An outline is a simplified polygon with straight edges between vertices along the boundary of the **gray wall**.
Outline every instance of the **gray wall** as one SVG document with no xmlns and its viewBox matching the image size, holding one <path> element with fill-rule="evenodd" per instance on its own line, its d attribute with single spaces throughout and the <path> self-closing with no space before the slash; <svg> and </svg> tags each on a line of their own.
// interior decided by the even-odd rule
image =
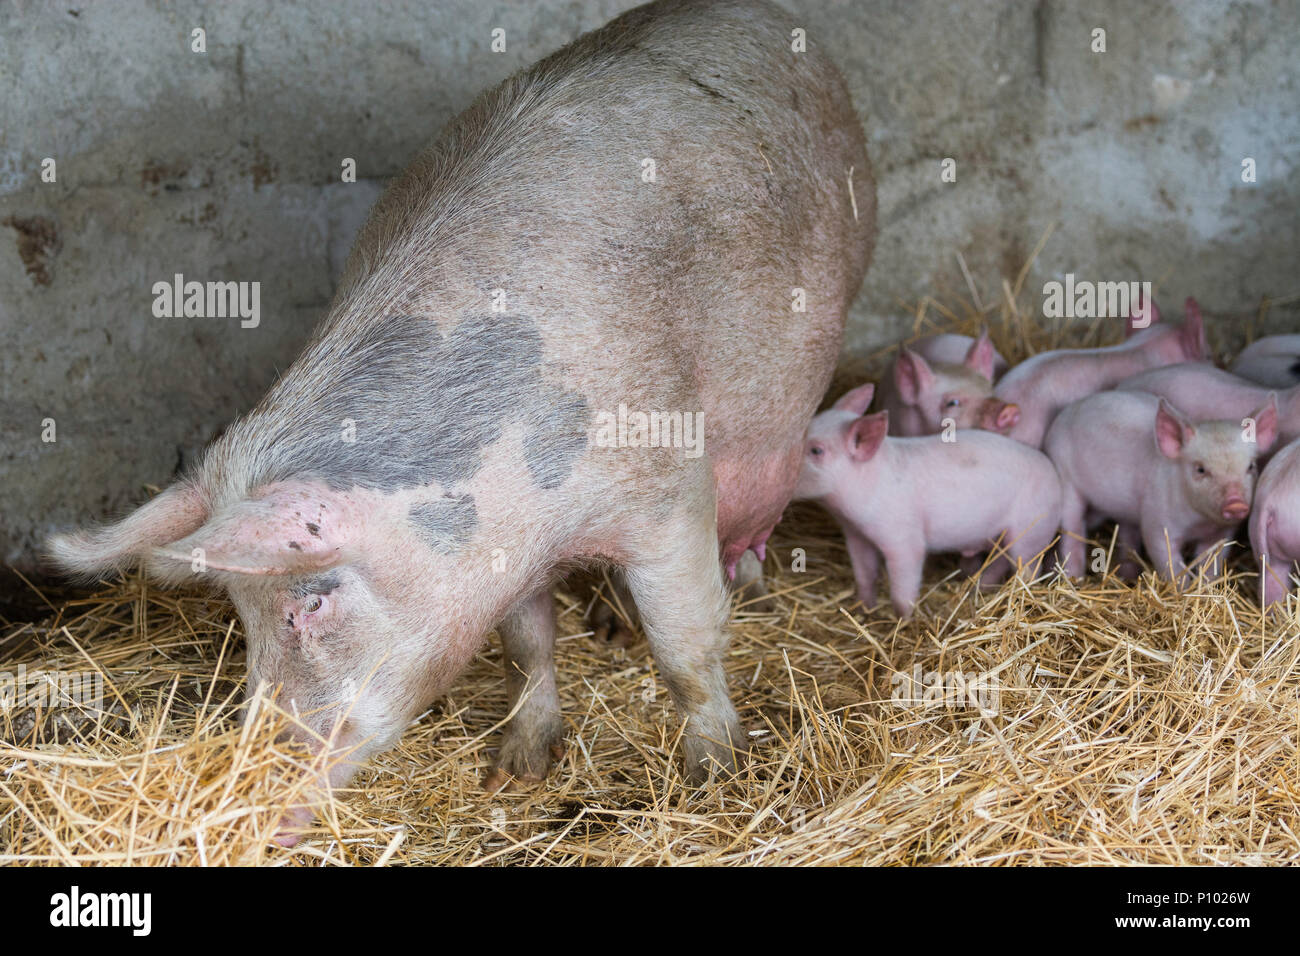
<svg viewBox="0 0 1300 956">
<path fill-rule="evenodd" d="M 385 181 L 479 91 L 634 4 L 612 0 L 487 3 L 466 0 L 396 3 L 137 2 L 0 5 L 0 315 L 0 559 L 30 568 L 39 536 L 51 527 L 111 515 L 141 499 L 146 484 L 163 485 L 230 418 L 249 407 L 291 358 L 327 305 L 351 238 Z M 1297 2 L 987 0 L 983 2 L 787 0 L 815 43 L 829 50 L 846 74 L 869 139 L 879 182 L 880 236 L 876 260 L 853 314 L 847 348 L 859 355 L 896 335 L 910 322 L 902 306 L 941 285 L 963 290 L 955 255 L 962 253 L 986 299 L 1018 268 L 1051 222 L 1060 226 L 1036 263 L 1034 282 L 1064 275 L 1161 280 L 1167 305 L 1194 293 L 1221 322 L 1252 313 L 1261 297 L 1296 294 L 1298 93 L 1294 47 L 1300 33 Z M 157 319 L 152 314 L 152 284 L 180 272 L 190 278 L 261 281 L 261 327 L 245 330 L 233 319 Z M 1248 155 L 1258 161 L 1258 183 L 1242 184 L 1239 163 Z M 189 30 L 206 28 L 208 53 L 190 53 Z M 340 183 L 342 158 L 357 159 L 359 182 Z M 1090 52 L 1090 30 L 1106 28 L 1108 53 Z M 957 183 L 939 182 L 943 157 L 957 159 Z M 489 51 L 492 28 L 507 30 L 507 53 Z M 1273 312 L 1276 327 L 1297 325 L 1294 306 Z M 39 180 L 44 157 L 57 160 L 57 183 Z M 40 441 L 44 418 L 56 419 L 58 441 Z"/>
</svg>

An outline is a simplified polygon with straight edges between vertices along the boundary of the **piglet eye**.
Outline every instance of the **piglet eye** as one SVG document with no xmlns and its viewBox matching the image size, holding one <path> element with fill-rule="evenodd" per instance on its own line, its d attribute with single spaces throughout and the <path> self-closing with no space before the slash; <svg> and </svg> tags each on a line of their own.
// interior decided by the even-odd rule
<svg viewBox="0 0 1300 956">
<path fill-rule="evenodd" d="M 960 399 L 956 398 L 952 398 L 947 401 L 945 408 L 952 408 L 959 407 L 961 403 Z"/>
<path fill-rule="evenodd" d="M 1206 475 L 1207 471 L 1204 465 L 1198 463 L 1195 467 L 1196 474 L 1202 476 Z"/>
<path fill-rule="evenodd" d="M 824 448 L 819 445 L 811 445 L 808 452 L 815 457 L 821 457 L 824 453 Z"/>
<path fill-rule="evenodd" d="M 311 595 L 306 601 L 303 607 L 304 613 L 313 613 L 319 610 L 323 604 L 323 599 L 318 595 Z"/>
</svg>

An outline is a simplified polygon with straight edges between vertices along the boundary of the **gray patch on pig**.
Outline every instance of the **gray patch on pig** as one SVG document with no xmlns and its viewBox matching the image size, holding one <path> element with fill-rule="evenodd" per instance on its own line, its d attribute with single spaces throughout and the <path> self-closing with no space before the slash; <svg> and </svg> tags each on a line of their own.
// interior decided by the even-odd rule
<svg viewBox="0 0 1300 956">
<path fill-rule="evenodd" d="M 266 453 L 253 484 L 314 476 L 338 491 L 358 487 L 388 492 L 436 483 L 448 488 L 471 479 L 481 466 L 483 451 L 498 439 L 507 423 L 523 424 L 529 471 L 542 488 L 555 488 L 564 481 L 587 442 L 588 407 L 582 396 L 543 379 L 543 340 L 534 320 L 526 316 L 478 314 L 465 317 L 444 337 L 431 319 L 405 315 L 388 317 L 350 335 L 326 335 L 314 342 L 294 368 L 296 378 L 282 382 L 249 424 Z M 345 441 L 344 422 L 354 422 L 355 441 Z"/>
<path fill-rule="evenodd" d="M 441 553 L 453 553 L 471 538 L 477 526 L 477 513 L 473 497 L 467 495 L 459 497 L 448 497 L 419 503 L 411 507 L 409 516 L 421 537 L 435 550 Z"/>
<path fill-rule="evenodd" d="M 542 489 L 552 489 L 561 485 L 571 471 L 573 461 L 587 445 L 586 424 L 589 418 L 588 407 L 584 397 L 575 392 L 561 392 L 556 388 L 557 393 L 550 420 L 550 426 L 538 430 L 527 439 L 526 460 L 531 474 Z"/>
</svg>

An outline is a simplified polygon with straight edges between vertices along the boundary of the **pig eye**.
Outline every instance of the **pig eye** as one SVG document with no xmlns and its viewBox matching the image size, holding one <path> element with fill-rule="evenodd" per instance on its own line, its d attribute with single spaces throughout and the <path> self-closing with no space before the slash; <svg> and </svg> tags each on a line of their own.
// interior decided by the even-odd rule
<svg viewBox="0 0 1300 956">
<path fill-rule="evenodd" d="M 304 613 L 313 613 L 319 610 L 323 605 L 323 598 L 319 595 L 311 595 L 305 602 L 302 609 Z"/>
<path fill-rule="evenodd" d="M 819 457 L 823 455 L 825 450 L 822 446 L 815 444 L 809 447 L 809 454 L 815 457 Z"/>
<path fill-rule="evenodd" d="M 1204 465 L 1200 463 L 1196 463 L 1195 468 L 1195 473 L 1199 476 L 1204 476 L 1208 474 L 1207 470 Z"/>
<path fill-rule="evenodd" d="M 945 404 L 944 408 L 953 408 L 960 407 L 961 403 L 960 399 L 956 398 L 950 398 Z"/>
</svg>

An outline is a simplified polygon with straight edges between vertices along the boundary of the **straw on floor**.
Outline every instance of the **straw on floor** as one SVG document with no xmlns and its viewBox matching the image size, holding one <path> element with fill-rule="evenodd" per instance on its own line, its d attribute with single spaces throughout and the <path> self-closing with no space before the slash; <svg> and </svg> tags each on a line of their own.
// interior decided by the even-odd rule
<svg viewBox="0 0 1300 956">
<path fill-rule="evenodd" d="M 917 616 L 901 624 L 886 605 L 867 613 L 855 606 L 848 557 L 835 526 L 814 506 L 796 506 L 779 527 L 767 562 L 773 610 L 736 609 L 728 665 L 732 692 L 754 749 L 738 778 L 698 791 L 682 782 L 677 718 L 643 642 L 623 651 L 594 643 L 582 618 L 588 596 L 560 588 L 559 685 L 569 730 L 566 754 L 541 787 L 489 797 L 481 787 L 507 708 L 498 648 L 493 641 L 456 686 L 324 810 L 316 835 L 291 851 L 267 845 L 280 813 L 297 798 L 305 756 L 274 742 L 287 717 L 264 701 L 242 728 L 235 717 L 245 671 L 239 620 L 226 600 L 198 593 L 159 591 L 136 575 L 78 599 L 52 603 L 46 620 L 0 629 L 0 673 L 92 672 L 103 679 L 102 708 L 8 708 L 0 713 L 0 863 L 329 865 L 333 864 L 1279 864 L 1300 861 L 1300 622 L 1295 604 L 1269 618 L 1259 613 L 1249 558 L 1239 554 L 1227 579 L 1179 590 L 1149 573 L 1133 585 L 1106 574 L 1075 584 L 1050 575 L 983 594 L 946 559 L 932 560 Z M 992 326 L 995 342 L 1011 360 L 1049 346 L 1118 340 L 1118 324 L 1043 328 L 1018 304 L 1025 272 L 989 306 L 938 296 L 917 305 L 917 332 Z"/>
</svg>

